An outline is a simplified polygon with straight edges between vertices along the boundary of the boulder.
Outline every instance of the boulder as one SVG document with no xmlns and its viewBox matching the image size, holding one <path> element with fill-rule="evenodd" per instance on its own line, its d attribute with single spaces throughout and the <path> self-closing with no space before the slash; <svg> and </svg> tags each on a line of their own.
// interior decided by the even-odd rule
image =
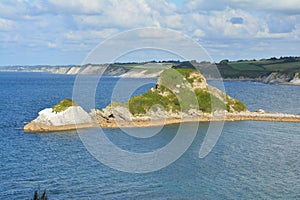
<svg viewBox="0 0 300 200">
<path fill-rule="evenodd" d="M 66 110 L 59 112 L 53 112 L 52 108 L 47 108 L 39 112 L 39 116 L 31 122 L 27 124 L 24 128 L 24 131 L 29 132 L 53 131 L 68 130 L 79 128 L 84 128 L 91 127 L 92 125 L 92 119 L 90 115 L 86 112 L 79 106 L 71 106 L 66 109 Z"/>
</svg>

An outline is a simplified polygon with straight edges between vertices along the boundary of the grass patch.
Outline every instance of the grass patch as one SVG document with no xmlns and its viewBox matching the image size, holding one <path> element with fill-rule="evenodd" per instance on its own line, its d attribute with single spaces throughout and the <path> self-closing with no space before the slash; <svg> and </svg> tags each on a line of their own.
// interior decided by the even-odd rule
<svg viewBox="0 0 300 200">
<path fill-rule="evenodd" d="M 264 65 L 264 68 L 268 69 L 266 70 L 279 71 L 283 72 L 285 71 L 296 70 L 300 68 L 300 62 L 294 62 L 292 63 L 282 63 L 274 64 Z"/>
<path fill-rule="evenodd" d="M 175 111 L 177 106 L 176 103 L 175 98 L 176 98 L 174 94 L 170 93 L 170 95 L 166 96 L 161 95 L 156 91 L 149 90 L 147 93 L 137 96 L 130 98 L 129 103 L 129 111 L 134 115 L 141 115 L 146 114 L 149 109 L 153 106 L 158 104 L 162 106 L 165 110 L 169 111 L 170 110 Z"/>
<path fill-rule="evenodd" d="M 232 62 L 234 63 L 230 63 L 230 65 L 233 69 L 237 70 L 241 70 L 254 71 L 252 70 L 260 71 L 264 70 L 264 68 L 260 66 L 256 65 L 252 63 L 248 63 Z"/>
<path fill-rule="evenodd" d="M 225 103 L 215 96 L 211 94 L 207 91 L 199 89 L 196 89 L 195 92 L 199 106 L 199 110 L 203 111 L 204 112 L 210 113 L 217 110 L 224 110 L 226 107 Z"/>
<path fill-rule="evenodd" d="M 67 98 L 63 100 L 59 102 L 59 103 L 52 107 L 52 112 L 58 113 L 63 111 L 70 107 L 71 106 L 79 106 L 71 99 Z"/>
</svg>

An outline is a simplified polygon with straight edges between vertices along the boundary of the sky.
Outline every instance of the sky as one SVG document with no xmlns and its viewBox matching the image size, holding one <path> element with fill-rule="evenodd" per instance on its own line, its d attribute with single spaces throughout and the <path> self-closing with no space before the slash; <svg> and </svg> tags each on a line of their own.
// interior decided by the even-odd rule
<svg viewBox="0 0 300 200">
<path fill-rule="evenodd" d="M 250 0 L 146 0 L 89 0 L 0 0 L 0 66 L 19 65 L 58 65 L 81 64 L 90 51 L 100 43 L 113 36 L 132 29 L 147 27 L 165 28 L 177 31 L 186 35 L 199 43 L 207 52 L 212 59 L 217 62 L 223 59 L 235 60 L 246 59 L 256 59 L 285 56 L 299 56 L 300 48 L 300 5 L 299 0 L 262 0 L 258 1 Z"/>
</svg>

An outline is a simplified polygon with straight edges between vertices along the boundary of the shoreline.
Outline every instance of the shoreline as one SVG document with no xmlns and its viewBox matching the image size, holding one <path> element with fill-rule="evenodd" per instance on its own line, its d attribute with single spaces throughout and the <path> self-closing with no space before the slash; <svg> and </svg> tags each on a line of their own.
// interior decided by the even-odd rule
<svg viewBox="0 0 300 200">
<path fill-rule="evenodd" d="M 56 126 L 52 126 L 41 124 L 39 124 L 34 122 L 30 122 L 24 126 L 24 132 L 51 132 L 62 131 L 66 131 L 80 129 L 84 129 L 96 127 L 96 125 L 91 123 L 83 124 L 76 124 L 66 125 Z"/>
<path fill-rule="evenodd" d="M 247 112 L 242 113 L 227 113 L 223 115 L 215 116 L 211 114 L 205 114 L 201 116 L 190 117 L 182 118 L 174 118 L 156 119 L 152 119 L 144 120 L 134 119 L 131 121 L 118 120 L 106 121 L 98 121 L 99 127 L 104 128 L 136 128 L 156 126 L 160 126 L 172 124 L 177 124 L 187 122 L 218 122 L 222 121 L 226 122 L 239 121 L 256 121 L 279 122 L 291 122 L 295 123 L 300 122 L 300 115 L 289 114 L 279 113 L 269 113 Z"/>
<path fill-rule="evenodd" d="M 278 122 L 283 122 L 300 123 L 300 115 L 279 113 L 270 113 L 248 112 L 243 112 L 239 113 L 227 113 L 223 115 L 204 114 L 199 116 L 180 118 L 141 119 L 133 119 L 132 121 L 118 120 L 96 120 L 95 123 L 81 124 L 66 125 L 58 126 L 50 126 L 31 122 L 24 126 L 24 132 L 49 132 L 64 131 L 80 129 L 95 128 L 140 128 L 160 126 L 168 125 L 173 124 L 178 124 L 188 122 L 218 122 L 225 121 L 223 122 L 244 121 L 255 121 Z"/>
</svg>

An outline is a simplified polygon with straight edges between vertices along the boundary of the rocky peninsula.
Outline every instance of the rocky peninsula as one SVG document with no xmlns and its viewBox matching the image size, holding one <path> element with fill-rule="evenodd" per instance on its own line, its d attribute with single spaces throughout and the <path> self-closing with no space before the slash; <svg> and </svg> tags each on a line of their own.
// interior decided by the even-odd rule
<svg viewBox="0 0 300 200">
<path fill-rule="evenodd" d="M 151 88 L 147 93 L 132 98 L 126 103 L 113 102 L 108 106 L 100 111 L 96 109 L 91 113 L 97 121 L 101 127 L 107 128 L 130 127 L 138 127 L 155 126 L 167 124 L 171 124 L 185 122 L 198 122 L 221 121 L 243 121 L 247 120 L 256 121 L 295 122 L 300 122 L 300 115 L 287 114 L 281 113 L 268 113 L 260 109 L 254 112 L 249 111 L 244 103 L 239 100 L 233 98 L 218 89 L 207 84 L 206 80 L 202 74 L 193 69 L 187 69 L 177 68 L 175 69 L 167 69 L 161 74 L 155 87 Z"/>
<path fill-rule="evenodd" d="M 102 109 L 93 109 L 88 113 L 70 99 L 66 99 L 51 108 L 45 109 L 39 112 L 39 116 L 24 127 L 24 131 L 29 132 L 41 132 L 71 130 L 73 129 L 97 127 L 107 128 L 130 127 L 139 127 L 154 126 L 185 122 L 233 121 L 240 121 L 244 120 L 259 121 L 292 122 L 300 122 L 300 115 L 287 114 L 281 113 L 268 113 L 262 110 L 250 112 L 244 103 L 231 97 L 217 88 L 208 85 L 204 76 L 195 69 L 171 68 L 163 71 L 158 79 L 157 84 L 146 93 L 130 98 L 127 103 L 114 102 Z"/>
</svg>

